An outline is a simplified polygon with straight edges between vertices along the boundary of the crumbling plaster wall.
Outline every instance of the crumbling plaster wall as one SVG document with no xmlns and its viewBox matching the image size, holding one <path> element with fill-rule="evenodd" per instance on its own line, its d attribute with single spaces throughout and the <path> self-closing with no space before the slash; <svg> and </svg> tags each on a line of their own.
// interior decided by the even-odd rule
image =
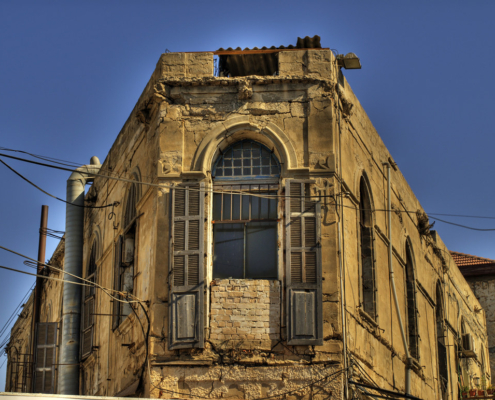
<svg viewBox="0 0 495 400">
<path fill-rule="evenodd" d="M 387 173 L 384 163 L 395 163 L 344 77 L 343 84 L 338 84 L 340 117 L 340 144 L 344 201 L 343 216 L 346 301 L 349 347 L 357 361 L 380 386 L 404 390 L 405 377 L 405 352 L 391 290 L 388 260 L 388 246 L 387 207 Z M 463 316 L 474 333 L 478 348 L 487 340 L 485 322 L 480 306 L 438 235 L 434 232 L 423 234 L 419 232 L 416 211 L 424 212 L 400 171 L 393 165 L 391 172 L 392 204 L 392 238 L 395 281 L 403 324 L 407 325 L 405 280 L 406 250 L 406 240 L 410 240 L 414 257 L 419 336 L 419 362 L 412 375 L 412 394 L 424 398 L 436 398 L 439 389 L 435 329 L 436 285 L 441 282 L 444 301 L 446 338 L 450 374 L 449 389 L 457 396 L 456 354 L 453 346 L 460 334 L 460 320 Z M 369 181 L 372 195 L 373 221 L 375 229 L 374 242 L 378 316 L 376 322 L 370 321 L 360 310 L 360 281 L 359 214 L 359 181 L 364 172 Z M 477 360 L 462 360 L 470 376 L 480 376 L 480 354 Z M 472 385 L 472 381 L 464 384 Z"/>
<path fill-rule="evenodd" d="M 333 57 L 329 51 L 323 50 L 304 55 L 311 67 L 304 72 L 289 74 L 288 70 L 282 70 L 279 77 L 259 77 L 230 78 L 166 76 L 154 86 L 158 95 L 165 99 L 156 106 L 156 122 L 151 120 L 159 138 L 159 156 L 157 172 L 160 181 L 167 185 L 189 179 L 203 179 L 207 184 L 211 183 L 211 166 L 217 154 L 211 148 L 224 147 L 240 139 L 249 138 L 268 144 L 283 163 L 283 177 L 314 177 L 320 190 L 330 194 L 333 183 L 331 166 L 328 160 L 334 149 L 333 93 L 329 77 L 336 75 L 328 61 Z M 152 382 L 150 389 L 152 397 L 165 397 L 173 391 L 211 397 L 232 396 L 239 398 L 257 398 L 264 394 L 271 395 L 307 385 L 318 370 L 327 374 L 341 369 L 341 328 L 338 316 L 338 279 L 336 270 L 335 215 L 327 209 L 324 213 L 322 234 L 323 284 L 324 346 L 318 347 L 285 345 L 285 328 L 277 326 L 285 321 L 285 314 L 277 297 L 271 294 L 267 298 L 271 316 L 267 327 L 251 325 L 250 333 L 244 332 L 254 317 L 247 315 L 241 320 L 224 320 L 233 325 L 220 330 L 223 319 L 216 317 L 228 310 L 217 306 L 228 303 L 228 309 L 240 315 L 240 309 L 232 308 L 235 301 L 218 302 L 220 289 L 232 285 L 226 281 L 211 281 L 212 258 L 207 261 L 207 300 L 204 308 L 207 318 L 206 344 L 204 350 L 168 350 L 168 285 L 156 286 L 153 303 L 151 348 Z M 169 189 L 165 187 L 158 194 L 157 253 L 154 282 L 168 276 Z M 248 285 L 239 285 L 239 290 L 225 290 L 226 296 L 257 302 L 278 288 L 276 281 L 253 281 Z M 342 377 L 337 373 L 331 383 L 325 382 L 321 394 L 313 393 L 314 399 L 332 392 L 336 399 L 341 397 Z M 247 298 L 252 286 L 269 285 L 261 296 Z M 207 222 L 204 235 L 211 247 L 211 234 Z M 211 221 L 211 211 L 207 205 L 205 209 L 207 221 Z M 287 64 L 300 62 L 292 56 L 286 58 Z M 250 336 L 256 329 L 260 330 L 260 338 Z M 165 54 L 161 58 L 170 61 L 173 56 Z M 210 195 L 206 194 L 205 205 L 210 203 Z M 282 252 L 280 271 L 284 273 Z M 309 387 L 303 393 L 311 397 Z M 270 365 L 269 372 L 262 365 Z"/>
</svg>

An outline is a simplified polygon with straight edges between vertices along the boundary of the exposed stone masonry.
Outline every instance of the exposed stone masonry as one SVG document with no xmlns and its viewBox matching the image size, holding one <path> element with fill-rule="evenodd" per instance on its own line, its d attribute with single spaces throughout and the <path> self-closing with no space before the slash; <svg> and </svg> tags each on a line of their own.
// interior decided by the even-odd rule
<svg viewBox="0 0 495 400">
<path fill-rule="evenodd" d="M 244 280 L 238 279 L 234 280 L 225 279 L 211 282 L 211 307 L 210 340 L 278 340 L 280 336 L 280 285 L 278 281 L 264 280 Z"/>
</svg>

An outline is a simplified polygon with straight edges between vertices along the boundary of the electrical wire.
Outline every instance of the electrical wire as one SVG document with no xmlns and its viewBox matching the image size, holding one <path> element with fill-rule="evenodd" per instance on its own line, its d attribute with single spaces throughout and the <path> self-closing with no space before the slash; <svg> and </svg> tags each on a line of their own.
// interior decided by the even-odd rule
<svg viewBox="0 0 495 400">
<path fill-rule="evenodd" d="M 63 279 L 55 278 L 44 275 L 32 274 L 24 271 L 11 268 L 3 266 L 1 268 L 25 274 L 43 278 L 75 284 L 83 286 L 93 286 L 101 290 L 110 297 L 114 300 L 125 303 L 135 303 L 144 301 L 131 294 L 121 292 L 117 290 L 112 289 L 103 287 L 95 282 L 78 276 L 70 273 L 61 269 L 48 264 L 43 263 L 15 251 L 7 248 L 3 246 L 0 246 L 0 249 L 7 251 L 32 261 L 36 263 L 44 266 L 61 272 L 65 274 L 73 277 L 82 281 L 83 282 L 79 282 L 71 281 Z M 112 292 L 122 296 L 130 295 L 137 300 L 130 300 L 128 301 L 119 299 L 107 292 Z"/>
<path fill-rule="evenodd" d="M 11 324 L 11 323 L 18 311 L 26 301 L 29 297 L 31 293 L 34 288 L 35 284 L 34 283 L 25 295 L 24 295 L 19 304 L 14 310 L 11 315 L 8 319 L 7 321 L 0 330 L 0 339 L 4 334 L 7 330 Z M 0 351 L 9 340 L 9 336 L 7 336 L 0 345 Z"/>
<path fill-rule="evenodd" d="M 11 149 L 3 147 L 0 147 L 1 152 L 2 151 L 7 151 L 20 153 L 29 155 L 35 158 L 37 158 L 46 161 L 56 163 L 62 165 L 78 167 L 79 166 L 83 164 L 81 163 L 76 163 L 71 161 L 63 160 L 46 156 L 39 155 L 28 152 L 27 151 Z"/>
<path fill-rule="evenodd" d="M 208 189 L 204 191 L 209 193 L 232 194 L 247 196 L 251 196 L 270 199 L 292 197 L 303 198 L 324 198 L 328 197 L 335 198 L 336 195 L 347 195 L 343 193 L 332 195 L 299 196 L 281 195 L 266 195 L 238 190 L 220 191 L 216 191 Z M 118 205 L 120 203 L 116 202 L 102 206 L 87 206 L 74 204 L 50 194 L 39 187 L 25 177 L 0 159 L 0 162 L 20 177 L 44 193 L 51 197 L 68 204 L 86 208 L 104 208 Z M 489 228 L 487 229 L 471 227 L 464 225 L 458 224 L 435 217 L 432 215 L 443 215 L 436 213 L 428 214 L 431 218 L 439 221 L 448 224 L 471 230 L 480 231 L 495 231 L 495 228 Z M 47 167 L 73 172 L 72 169 L 46 164 L 7 155 L 0 153 L 0 156 L 2 156 Z M 155 184 L 147 182 L 137 182 L 140 184 L 162 188 L 169 188 L 186 190 L 186 187 L 175 186 L 160 184 Z M 104 177 L 125 182 L 136 183 L 136 181 L 130 179 L 113 177 L 108 175 L 96 173 L 91 175 Z M 487 217 L 449 214 L 449 215 L 467 218 L 482 218 L 495 219 L 495 217 Z M 416 214 L 418 211 L 398 210 L 391 210 L 392 212 L 411 213 Z M 385 209 L 372 209 L 371 212 L 388 212 L 389 210 Z M 189 188 L 188 190 L 199 191 L 202 189 Z M 356 209 L 353 207 L 343 205 L 343 207 Z M 82 174 L 86 172 L 80 171 Z"/>
<path fill-rule="evenodd" d="M 2 160 L 0 158 L 0 162 L 17 175 L 22 179 L 30 184 L 45 194 L 55 199 L 65 203 L 68 204 L 79 207 L 86 208 L 92 208 L 97 209 L 115 206 L 117 202 L 110 204 L 109 204 L 102 206 L 91 206 L 81 205 L 74 203 L 69 202 L 51 194 L 41 188 L 25 177 Z"/>
</svg>

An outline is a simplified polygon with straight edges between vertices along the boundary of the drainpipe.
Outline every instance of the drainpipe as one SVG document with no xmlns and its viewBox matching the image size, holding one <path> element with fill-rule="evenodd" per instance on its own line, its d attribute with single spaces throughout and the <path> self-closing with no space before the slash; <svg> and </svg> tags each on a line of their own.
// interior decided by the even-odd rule
<svg viewBox="0 0 495 400">
<path fill-rule="evenodd" d="M 408 345 L 402 320 L 396 291 L 393 266 L 392 241 L 392 225 L 391 221 L 392 217 L 391 210 L 391 192 L 390 169 L 390 165 L 388 162 L 382 164 L 387 167 L 388 201 L 387 209 L 388 211 L 388 222 L 389 250 L 388 254 L 389 262 L 390 278 L 394 300 L 397 312 L 401 334 L 406 355 L 405 391 L 406 395 L 411 395 L 411 373 L 412 359 L 410 355 Z"/>
<path fill-rule="evenodd" d="M 80 329 L 81 305 L 81 286 L 68 282 L 80 282 L 80 280 L 68 274 L 69 273 L 79 277 L 82 276 L 83 242 L 84 214 L 84 193 L 86 183 L 94 181 L 94 174 L 98 173 L 101 166 L 98 157 L 92 157 L 89 165 L 81 166 L 72 173 L 67 182 L 66 213 L 65 246 L 64 271 L 68 273 L 64 276 L 62 315 L 62 330 L 60 343 L 59 370 L 59 382 L 58 393 L 66 395 L 79 395 Z"/>
</svg>

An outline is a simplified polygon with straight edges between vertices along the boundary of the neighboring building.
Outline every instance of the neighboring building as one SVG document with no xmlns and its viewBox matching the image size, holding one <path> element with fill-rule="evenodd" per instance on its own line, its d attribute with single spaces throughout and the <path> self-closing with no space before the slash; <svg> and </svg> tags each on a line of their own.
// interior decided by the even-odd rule
<svg viewBox="0 0 495 400">
<path fill-rule="evenodd" d="M 483 363 L 488 360 L 486 351 L 488 351 L 490 367 L 495 369 L 495 274 L 495 260 L 480 257 L 462 253 L 451 251 L 452 256 L 459 269 L 469 284 L 476 297 L 480 303 L 482 310 L 476 309 L 474 311 L 485 315 L 488 337 L 488 348 L 483 347 L 479 350 L 482 357 L 481 362 Z"/>
<path fill-rule="evenodd" d="M 480 352 L 461 347 L 461 334 L 468 334 L 478 350 L 487 344 L 485 318 L 480 305 L 438 235 L 429 231 L 428 219 L 339 69 L 355 58 L 336 56 L 315 37 L 298 40 L 298 47 L 163 54 L 151 78 L 102 165 L 96 159 L 73 174 L 68 182 L 69 202 L 81 201 L 87 174 L 94 182 L 86 195 L 85 212 L 76 218 L 74 206 L 68 206 L 64 267 L 100 286 L 85 286 L 80 295 L 72 289 L 79 286 L 65 283 L 62 309 L 53 302 L 50 317 L 41 322 L 58 322 L 57 357 L 38 356 L 40 368 L 51 369 L 56 377 L 43 387 L 44 392 L 106 396 L 233 398 L 342 399 L 347 386 L 355 392 L 379 393 L 350 381 L 399 392 L 406 391 L 406 375 L 410 376 L 412 394 L 423 399 L 458 399 L 459 383 L 472 385 L 474 376 L 490 375 L 490 365 L 480 363 Z M 47 286 L 47 298 L 60 298 L 60 286 Z M 470 358 L 458 376 L 459 355 Z M 214 56 L 219 56 L 219 76 L 214 76 Z M 45 341 L 36 354 L 53 343 Z M 77 255 L 78 246 L 82 246 L 82 261 Z M 394 304 L 395 285 L 398 310 Z"/>
</svg>

